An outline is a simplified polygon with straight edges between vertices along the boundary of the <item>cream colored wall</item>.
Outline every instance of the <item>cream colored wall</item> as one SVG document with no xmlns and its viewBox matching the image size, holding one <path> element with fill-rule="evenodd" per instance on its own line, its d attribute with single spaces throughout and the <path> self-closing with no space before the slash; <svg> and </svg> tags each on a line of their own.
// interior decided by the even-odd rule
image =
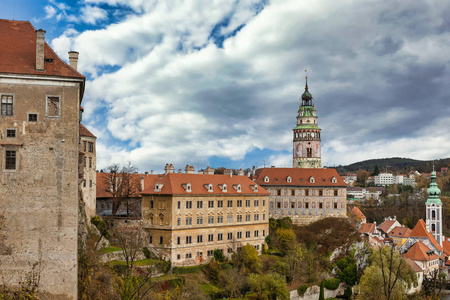
<svg viewBox="0 0 450 300">
<path fill-rule="evenodd" d="M 83 178 L 80 178 L 80 187 L 82 200 L 84 201 L 87 218 L 89 220 L 96 215 L 96 150 L 96 139 L 92 137 L 80 136 L 79 151 L 85 155 L 86 161 L 85 165 L 83 161 L 80 165 L 80 169 L 82 173 Z M 89 152 L 89 142 L 94 143 L 94 152 Z M 86 142 L 86 150 L 84 150 L 83 142 Z M 89 158 L 92 162 L 91 168 L 89 165 Z M 85 187 L 82 180 L 86 180 L 86 185 Z M 93 181 L 91 186 L 90 181 Z"/>
<path fill-rule="evenodd" d="M 1 165 L 0 182 L 0 258 L 1 263 L 0 276 L 4 282 L 17 285 L 31 269 L 33 265 L 41 269 L 39 290 L 47 293 L 47 299 L 77 299 L 77 237 L 78 215 L 78 175 L 79 111 L 79 83 L 52 80 L 42 81 L 37 77 L 32 80 L 23 78 L 6 80 L 5 75 L 0 75 L 0 93 L 10 93 L 14 95 L 14 116 L 0 116 Z M 61 113 L 60 118 L 46 118 L 46 95 L 60 95 Z M 16 171 L 4 170 L 5 149 L 15 149 L 18 155 Z M 17 138 L 6 138 L 6 128 L 17 128 Z M 38 113 L 38 123 L 27 122 L 27 113 Z M 4 144 L 19 144 L 22 146 L 9 146 Z"/>
</svg>

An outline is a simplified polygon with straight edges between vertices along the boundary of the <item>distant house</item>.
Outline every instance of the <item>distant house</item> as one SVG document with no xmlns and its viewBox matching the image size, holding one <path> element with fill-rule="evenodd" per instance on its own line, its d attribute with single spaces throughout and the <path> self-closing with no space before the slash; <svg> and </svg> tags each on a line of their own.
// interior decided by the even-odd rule
<svg viewBox="0 0 450 300">
<path fill-rule="evenodd" d="M 366 217 L 361 211 L 358 207 L 354 206 L 352 209 L 352 216 L 361 224 L 367 223 L 366 222 Z"/>
<path fill-rule="evenodd" d="M 402 246 L 410 235 L 412 231 L 412 230 L 406 227 L 400 226 L 396 226 L 398 227 L 394 227 L 388 234 L 389 237 L 392 238 L 394 245 L 398 247 Z"/>
<path fill-rule="evenodd" d="M 359 232 L 363 234 L 367 234 L 372 235 L 375 233 L 376 229 L 376 228 L 375 224 L 371 223 L 365 223 L 360 225 L 362 226 L 359 228 Z"/>
<path fill-rule="evenodd" d="M 358 201 L 371 199 L 378 200 L 380 195 L 385 191 L 384 187 L 347 187 L 347 200 L 358 200 Z"/>
<path fill-rule="evenodd" d="M 381 232 L 384 236 L 388 236 L 388 233 L 392 231 L 394 227 L 401 226 L 401 224 L 396 220 L 396 216 L 394 216 L 394 218 L 389 217 L 385 218 L 385 221 L 378 226 L 377 229 L 381 231 Z"/>
<path fill-rule="evenodd" d="M 415 262 L 424 272 L 424 276 L 431 276 L 435 270 L 439 270 L 439 256 L 437 255 L 420 240 L 414 244 L 403 257 L 408 258 Z"/>
</svg>

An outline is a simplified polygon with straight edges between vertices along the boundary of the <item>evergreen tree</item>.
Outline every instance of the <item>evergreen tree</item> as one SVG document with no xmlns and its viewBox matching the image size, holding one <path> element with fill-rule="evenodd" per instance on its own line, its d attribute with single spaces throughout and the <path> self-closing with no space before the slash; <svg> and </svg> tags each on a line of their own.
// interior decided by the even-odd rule
<svg viewBox="0 0 450 300">
<path fill-rule="evenodd" d="M 380 172 L 379 168 L 377 164 L 375 164 L 375 166 L 371 174 L 371 176 L 377 176 Z"/>
</svg>

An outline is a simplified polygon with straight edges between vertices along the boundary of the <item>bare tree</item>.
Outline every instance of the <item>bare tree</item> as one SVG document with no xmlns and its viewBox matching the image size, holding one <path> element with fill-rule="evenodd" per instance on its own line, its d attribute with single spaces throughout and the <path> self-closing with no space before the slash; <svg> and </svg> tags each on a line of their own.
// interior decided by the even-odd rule
<svg viewBox="0 0 450 300">
<path fill-rule="evenodd" d="M 129 163 L 121 168 L 120 164 L 112 164 L 107 169 L 107 176 L 104 176 L 104 183 L 105 191 L 111 195 L 112 205 L 112 215 L 116 216 L 119 211 L 123 208 L 126 212 L 126 216 L 140 215 L 140 199 L 141 185 L 139 176 L 136 174 L 137 168 Z"/>
</svg>

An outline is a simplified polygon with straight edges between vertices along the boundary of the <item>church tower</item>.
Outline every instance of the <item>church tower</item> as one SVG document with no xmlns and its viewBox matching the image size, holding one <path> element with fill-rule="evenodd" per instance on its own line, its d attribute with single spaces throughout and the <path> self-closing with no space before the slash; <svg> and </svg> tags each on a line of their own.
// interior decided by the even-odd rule
<svg viewBox="0 0 450 300">
<path fill-rule="evenodd" d="M 427 231 L 431 233 L 438 243 L 442 246 L 444 238 L 442 234 L 442 203 L 439 197 L 441 193 L 436 182 L 436 174 L 433 167 L 433 171 L 431 174 L 431 181 L 430 186 L 427 191 L 428 197 L 426 204 L 426 227 Z"/>
<path fill-rule="evenodd" d="M 316 110 L 314 106 L 313 98 L 308 89 L 307 76 L 305 90 L 301 97 L 301 103 L 298 112 L 297 121 L 297 125 L 293 130 L 293 168 L 321 168 L 321 137 L 320 139 L 321 130 L 317 124 Z"/>
</svg>

